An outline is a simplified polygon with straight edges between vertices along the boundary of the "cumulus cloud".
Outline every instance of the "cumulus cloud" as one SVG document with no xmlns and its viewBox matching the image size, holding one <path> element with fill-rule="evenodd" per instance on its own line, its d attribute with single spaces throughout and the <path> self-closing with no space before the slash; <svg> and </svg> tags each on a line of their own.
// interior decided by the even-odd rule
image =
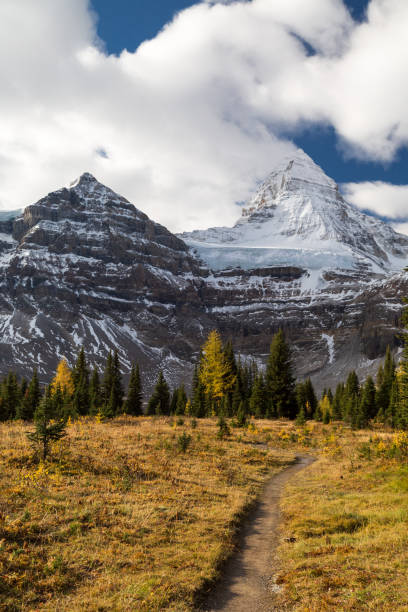
<svg viewBox="0 0 408 612">
<path fill-rule="evenodd" d="M 407 234 L 408 222 L 408 185 L 395 185 L 378 181 L 373 182 L 349 183 L 342 186 L 346 199 L 359 208 L 366 211 L 395 220 L 394 226 L 400 231 Z"/>
<path fill-rule="evenodd" d="M 3 92 L 0 98 L 0 208 L 15 208 L 26 205 L 87 170 L 134 202 L 138 207 L 173 230 L 186 230 L 234 222 L 239 213 L 235 202 L 245 200 L 281 156 L 295 149 L 293 144 L 281 135 L 315 122 L 333 125 L 345 148 L 354 155 L 379 160 L 389 160 L 408 139 L 408 83 L 406 79 L 408 4 L 399 0 L 370 0 L 367 23 L 355 24 L 341 0 L 258 0 L 226 2 L 203 2 L 181 12 L 155 38 L 142 44 L 133 54 L 125 51 L 118 57 L 108 56 L 96 35 L 95 19 L 86 0 L 2 0 L 0 4 L 0 74 Z"/>
</svg>

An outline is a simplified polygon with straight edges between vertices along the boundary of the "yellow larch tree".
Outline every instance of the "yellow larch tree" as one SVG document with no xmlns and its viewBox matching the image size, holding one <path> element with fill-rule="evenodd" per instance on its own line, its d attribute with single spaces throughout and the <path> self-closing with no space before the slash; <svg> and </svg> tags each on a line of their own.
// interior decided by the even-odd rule
<svg viewBox="0 0 408 612">
<path fill-rule="evenodd" d="M 232 388 L 235 382 L 235 378 L 233 374 L 230 370 L 230 366 L 225 357 L 221 339 L 219 333 L 215 330 L 210 332 L 206 342 L 203 347 L 199 373 L 200 382 L 204 387 L 206 393 L 213 399 L 217 401 L 222 399 L 226 393 Z"/>
<path fill-rule="evenodd" d="M 62 359 L 58 364 L 56 374 L 51 384 L 54 393 L 59 385 L 62 392 L 67 393 L 71 395 L 74 393 L 74 385 L 71 371 L 69 368 L 66 360 Z"/>
</svg>

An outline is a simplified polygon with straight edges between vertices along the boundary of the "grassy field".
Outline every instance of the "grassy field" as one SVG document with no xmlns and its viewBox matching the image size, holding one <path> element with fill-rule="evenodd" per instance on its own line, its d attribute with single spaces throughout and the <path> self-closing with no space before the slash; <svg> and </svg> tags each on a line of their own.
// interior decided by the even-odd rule
<svg viewBox="0 0 408 612">
<path fill-rule="evenodd" d="M 218 440 L 215 420 L 194 421 L 159 418 L 122 418 L 105 424 L 89 419 L 69 425 L 67 438 L 54 448 L 52 461 L 43 464 L 35 461 L 25 433 L 30 427 L 22 423 L 0 424 L 0 609 L 8 612 L 24 610 L 93 611 L 129 610 L 148 611 L 163 610 L 180 611 L 194 609 L 195 595 L 217 575 L 217 569 L 233 548 L 234 532 L 244 511 L 255 499 L 268 475 L 282 469 L 294 457 L 291 449 L 272 450 L 275 435 L 265 422 L 245 430 L 233 429 L 227 440 Z M 191 439 L 186 450 L 179 437 L 185 432 Z"/>
<path fill-rule="evenodd" d="M 284 517 L 284 541 L 280 549 L 282 571 L 278 579 L 281 586 L 280 605 L 282 610 L 310 611 L 339 610 L 371 610 L 375 611 L 408 610 L 408 435 L 376 432 L 353 432 L 342 427 L 314 425 L 312 433 L 305 435 L 321 450 L 315 455 L 319 458 L 310 468 L 299 474 L 288 487 L 283 501 Z M 296 445 L 294 427 L 288 424 L 284 445 L 291 448 Z"/>
<path fill-rule="evenodd" d="M 218 440 L 216 420 L 124 418 L 104 423 L 89 419 L 70 424 L 67 438 L 54 448 L 52 460 L 44 464 L 36 462 L 24 432 L 30 427 L 21 423 L 0 424 L 0 611 L 35 610 L 60 611 L 95 610 L 181 611 L 194 610 L 197 595 L 216 577 L 221 563 L 233 551 L 235 531 L 246 509 L 256 499 L 266 479 L 292 461 L 295 454 L 310 453 L 316 457 L 315 463 L 291 482 L 282 501 L 284 521 L 280 554 L 282 568 L 278 577 L 280 609 L 301 611 L 348 610 L 408 610 L 408 435 L 372 431 L 354 432 L 340 425 L 308 424 L 300 428 L 289 422 L 255 421 L 247 430 L 232 429 L 228 439 Z M 182 433 L 189 437 L 183 446 Z"/>
</svg>

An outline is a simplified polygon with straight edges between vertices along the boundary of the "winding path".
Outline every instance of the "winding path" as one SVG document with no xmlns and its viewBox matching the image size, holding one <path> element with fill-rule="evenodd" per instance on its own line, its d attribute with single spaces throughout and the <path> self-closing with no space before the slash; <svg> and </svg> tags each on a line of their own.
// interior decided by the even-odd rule
<svg viewBox="0 0 408 612">
<path fill-rule="evenodd" d="M 313 462 L 313 458 L 306 456 L 298 456 L 296 462 L 272 478 L 267 485 L 259 504 L 253 513 L 249 516 L 241 534 L 238 553 L 227 562 L 222 578 L 208 598 L 202 610 L 206 612 L 271 612 L 279 609 L 274 606 L 275 595 L 277 588 L 274 577 L 279 570 L 276 553 L 279 544 L 280 500 L 284 486 L 295 474 Z"/>
</svg>

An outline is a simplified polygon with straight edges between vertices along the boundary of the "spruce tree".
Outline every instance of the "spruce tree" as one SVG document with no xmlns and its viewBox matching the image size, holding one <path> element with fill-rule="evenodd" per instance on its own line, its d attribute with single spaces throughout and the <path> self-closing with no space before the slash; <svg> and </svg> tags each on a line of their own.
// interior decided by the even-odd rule
<svg viewBox="0 0 408 612">
<path fill-rule="evenodd" d="M 259 374 L 254 383 L 249 403 L 250 413 L 257 418 L 262 418 L 266 417 L 267 413 L 267 401 L 264 380 L 262 374 Z"/>
<path fill-rule="evenodd" d="M 75 365 L 72 372 L 72 378 L 74 386 L 73 405 L 74 412 L 79 415 L 86 415 L 90 413 L 89 375 L 88 367 L 86 361 L 84 349 L 81 348 Z"/>
<path fill-rule="evenodd" d="M 9 373 L 4 380 L 2 386 L 2 400 L 0 412 L 0 419 L 4 421 L 16 418 L 17 409 L 21 401 L 20 388 L 15 373 L 9 371 Z"/>
<path fill-rule="evenodd" d="M 243 394 L 241 390 L 241 372 L 238 373 L 234 386 L 231 403 L 232 414 L 237 416 L 239 407 L 244 398 Z"/>
<path fill-rule="evenodd" d="M 65 436 L 66 420 L 59 416 L 55 404 L 55 393 L 51 392 L 51 387 L 47 391 L 36 410 L 34 416 L 35 430 L 26 434 L 30 441 L 41 449 L 42 460 L 45 461 L 49 454 L 51 444 Z M 58 384 L 58 389 L 62 388 Z"/>
<path fill-rule="evenodd" d="M 132 367 L 129 382 L 127 396 L 125 404 L 125 413 L 134 416 L 140 416 L 143 414 L 142 407 L 142 396 L 141 379 L 140 374 L 139 365 L 132 365 Z"/>
<path fill-rule="evenodd" d="M 97 369 L 95 368 L 92 375 L 90 382 L 89 392 L 90 404 L 90 414 L 95 416 L 99 413 L 103 400 L 101 387 L 99 374 Z"/>
<path fill-rule="evenodd" d="M 188 399 L 185 391 L 184 385 L 181 385 L 177 391 L 176 411 L 175 412 L 176 415 L 184 415 L 185 413 L 186 408 L 187 400 Z"/>
<path fill-rule="evenodd" d="M 369 421 L 375 418 L 376 414 L 377 407 L 376 402 L 376 390 L 374 382 L 371 376 L 369 376 L 363 388 L 359 411 L 360 415 L 360 419 L 363 424 L 359 427 L 366 427 Z"/>
<path fill-rule="evenodd" d="M 192 392 L 192 415 L 198 418 L 204 417 L 206 413 L 205 396 L 205 391 L 204 387 L 201 382 L 199 377 L 198 366 L 195 366 L 193 377 Z"/>
<path fill-rule="evenodd" d="M 123 411 L 123 391 L 118 352 L 115 350 L 114 354 L 109 352 L 107 359 L 103 384 L 104 390 L 104 402 L 100 412 L 103 417 L 107 418 L 111 418 Z"/>
<path fill-rule="evenodd" d="M 32 378 L 19 404 L 17 411 L 17 418 L 27 421 L 33 420 L 35 411 L 40 403 L 41 398 L 41 394 L 37 371 L 37 369 L 34 369 Z"/>
<path fill-rule="evenodd" d="M 271 413 L 279 417 L 296 418 L 297 408 L 295 393 L 295 381 L 292 372 L 292 368 L 291 355 L 289 347 L 285 340 L 284 334 L 281 329 L 274 337 L 272 343 L 266 371 L 266 386 Z"/>
<path fill-rule="evenodd" d="M 387 348 L 384 366 L 382 373 L 379 372 L 377 378 L 381 380 L 378 388 L 376 403 L 377 401 L 376 410 L 379 414 L 381 419 L 387 412 L 390 404 L 392 387 L 395 379 L 395 372 L 396 368 L 394 359 L 393 359 L 390 346 L 387 347 Z"/>
<path fill-rule="evenodd" d="M 147 410 L 147 415 L 169 415 L 170 411 L 170 393 L 168 385 L 165 379 L 162 371 L 160 371 L 158 377 L 156 385 L 152 395 L 148 403 Z"/>
<path fill-rule="evenodd" d="M 337 386 L 335 394 L 333 399 L 332 410 L 332 419 L 335 421 L 343 419 L 343 413 L 344 391 L 344 384 L 340 382 Z"/>
</svg>

